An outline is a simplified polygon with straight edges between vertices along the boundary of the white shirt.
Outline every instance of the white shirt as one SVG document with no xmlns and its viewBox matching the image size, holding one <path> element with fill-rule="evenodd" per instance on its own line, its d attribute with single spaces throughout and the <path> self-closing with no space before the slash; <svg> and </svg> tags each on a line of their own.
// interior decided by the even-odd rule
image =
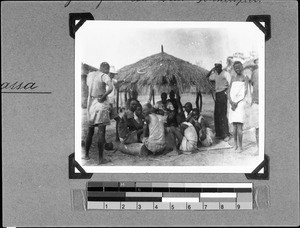
<svg viewBox="0 0 300 228">
<path fill-rule="evenodd" d="M 106 74 L 99 71 L 94 71 L 96 72 L 90 72 L 87 77 L 87 85 L 89 88 L 89 95 L 95 97 L 99 97 L 106 93 L 106 90 L 108 82 L 111 81 L 111 78 Z"/>
<path fill-rule="evenodd" d="M 115 102 L 116 99 L 115 98 L 115 85 L 117 82 L 117 80 L 115 79 L 110 79 L 112 80 L 113 88 L 112 92 L 108 95 L 108 100 L 110 104 L 115 104 L 116 100 Z"/>
<path fill-rule="evenodd" d="M 198 136 L 196 131 L 194 127 L 191 123 L 187 122 L 184 122 L 182 123 L 188 125 L 188 129 L 187 127 L 184 132 L 184 136 L 186 137 L 188 141 L 196 141 L 197 143 Z"/>
<path fill-rule="evenodd" d="M 228 71 L 224 70 L 221 70 L 223 71 L 219 74 L 216 72 L 212 73 L 209 77 L 210 80 L 215 81 L 215 88 L 216 92 L 220 92 L 227 89 L 229 86 L 231 79 L 230 73 Z"/>
</svg>

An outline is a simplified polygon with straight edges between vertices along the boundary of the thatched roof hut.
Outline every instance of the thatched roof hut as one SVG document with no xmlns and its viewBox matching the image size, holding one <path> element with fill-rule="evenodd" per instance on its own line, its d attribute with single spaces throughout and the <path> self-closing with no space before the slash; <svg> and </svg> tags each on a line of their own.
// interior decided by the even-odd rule
<svg viewBox="0 0 300 228">
<path fill-rule="evenodd" d="M 159 90 L 171 87 L 176 87 L 182 92 L 186 91 L 194 87 L 198 90 L 205 92 L 209 91 L 210 86 L 206 78 L 206 76 L 209 71 L 205 69 L 173 56 L 168 54 L 164 52 L 162 46 L 162 52 L 145 58 L 133 64 L 125 66 L 118 71 L 117 80 L 125 80 L 130 83 L 124 84 L 120 89 L 121 91 L 126 89 L 130 89 L 134 82 L 139 92 L 143 92 L 147 90 L 151 85 Z"/>
<path fill-rule="evenodd" d="M 99 70 L 98 69 L 94 67 L 84 63 L 81 63 L 81 88 L 82 100 L 81 98 L 82 103 L 81 104 L 82 108 L 86 108 L 87 104 L 88 90 L 88 88 L 86 84 L 86 80 L 88 73 L 95 71 Z"/>
<path fill-rule="evenodd" d="M 98 69 L 94 67 L 84 63 L 81 63 L 81 75 L 86 75 L 90 72 L 97 71 Z"/>
</svg>

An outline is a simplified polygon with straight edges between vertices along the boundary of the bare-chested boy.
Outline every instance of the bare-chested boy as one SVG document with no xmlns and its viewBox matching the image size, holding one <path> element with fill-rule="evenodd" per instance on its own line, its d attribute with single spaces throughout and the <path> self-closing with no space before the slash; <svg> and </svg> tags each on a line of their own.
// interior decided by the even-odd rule
<svg viewBox="0 0 300 228">
<path fill-rule="evenodd" d="M 144 137 L 143 140 L 143 144 L 144 144 L 141 149 L 141 154 L 158 154 L 162 153 L 165 149 L 166 146 L 165 133 L 164 125 L 165 119 L 163 116 L 153 113 L 153 108 L 151 104 L 150 103 L 146 103 L 143 107 L 143 114 L 145 118 L 145 120 L 143 128 L 143 133 Z"/>
</svg>

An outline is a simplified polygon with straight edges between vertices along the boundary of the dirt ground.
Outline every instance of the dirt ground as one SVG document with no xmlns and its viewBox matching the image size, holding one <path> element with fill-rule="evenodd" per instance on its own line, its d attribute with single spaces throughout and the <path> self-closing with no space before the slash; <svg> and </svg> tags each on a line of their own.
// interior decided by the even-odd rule
<svg viewBox="0 0 300 228">
<path fill-rule="evenodd" d="M 104 157 L 112 161 L 104 165 L 109 166 L 238 166 L 249 165 L 258 163 L 258 150 L 256 145 L 254 129 L 249 127 L 246 122 L 244 125 L 243 142 L 244 152 L 238 153 L 232 148 L 233 142 L 233 137 L 227 142 L 215 140 L 213 146 L 204 148 L 205 147 L 199 148 L 195 153 L 178 155 L 173 152 L 163 155 L 136 156 L 125 154 L 117 150 L 104 151 Z M 202 114 L 209 124 L 214 131 L 213 110 L 214 112 L 214 102 L 210 94 L 203 94 L 203 103 Z M 90 159 L 86 161 L 83 159 L 83 165 L 92 166 L 98 165 L 97 134 L 97 128 L 94 135 L 93 142 L 90 151 Z M 115 140 L 115 121 L 111 120 L 111 125 L 107 126 L 106 135 L 106 141 L 114 143 L 114 149 L 119 145 Z M 82 109 L 82 144 L 84 145 L 85 138 L 87 133 L 86 109 Z M 181 102 L 184 104 L 189 101 L 194 105 L 195 103 L 195 95 L 189 94 L 182 94 Z M 144 104 L 148 96 L 139 96 L 139 101 Z M 82 145 L 82 157 L 84 153 L 84 148 Z M 156 101 L 160 100 L 159 97 L 155 97 Z"/>
</svg>

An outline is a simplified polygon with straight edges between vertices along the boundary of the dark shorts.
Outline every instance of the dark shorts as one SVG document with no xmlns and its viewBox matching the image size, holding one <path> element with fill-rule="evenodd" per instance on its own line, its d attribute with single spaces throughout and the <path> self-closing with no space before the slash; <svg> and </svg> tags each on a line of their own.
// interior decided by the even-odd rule
<svg viewBox="0 0 300 228">
<path fill-rule="evenodd" d="M 119 117 L 117 110 L 117 107 L 114 107 L 113 104 L 110 104 L 109 113 L 110 119 L 114 119 L 118 117 Z"/>
</svg>

